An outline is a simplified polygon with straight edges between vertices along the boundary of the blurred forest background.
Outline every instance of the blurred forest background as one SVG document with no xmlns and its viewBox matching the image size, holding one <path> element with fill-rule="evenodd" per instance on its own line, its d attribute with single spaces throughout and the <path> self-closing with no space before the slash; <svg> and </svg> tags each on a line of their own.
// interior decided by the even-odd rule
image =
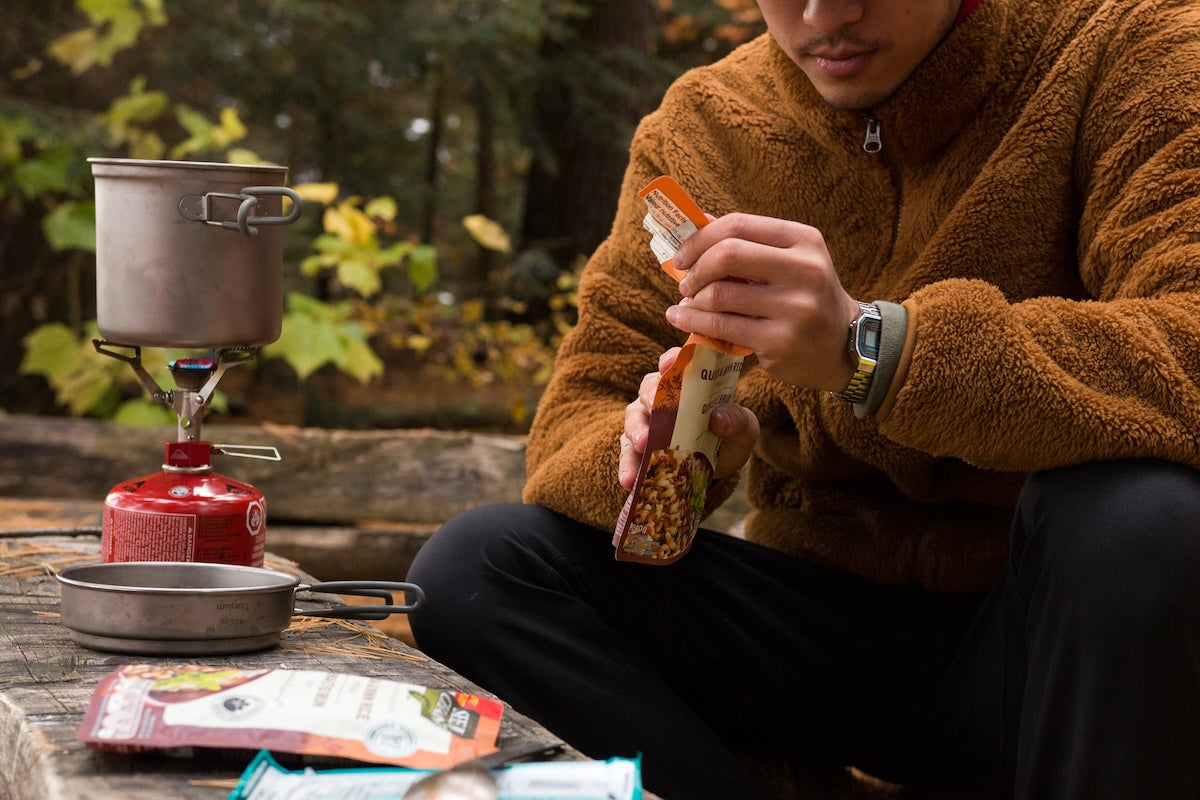
<svg viewBox="0 0 1200 800">
<path fill-rule="evenodd" d="M 763 29 L 752 0 L 9 0 L 0 6 L 0 413 L 89 416 L 151 423 L 174 422 L 173 412 L 151 402 L 127 365 L 94 352 L 94 210 L 88 156 L 281 164 L 305 202 L 301 220 L 284 228 L 286 310 L 283 335 L 248 364 L 227 371 L 212 411 L 221 420 L 354 428 L 427 426 L 524 432 L 562 336 L 574 321 L 574 290 L 583 261 L 608 231 L 634 125 L 682 70 L 717 59 Z M 170 389 L 164 366 L 175 353 L 143 354 L 144 363 Z"/>
</svg>

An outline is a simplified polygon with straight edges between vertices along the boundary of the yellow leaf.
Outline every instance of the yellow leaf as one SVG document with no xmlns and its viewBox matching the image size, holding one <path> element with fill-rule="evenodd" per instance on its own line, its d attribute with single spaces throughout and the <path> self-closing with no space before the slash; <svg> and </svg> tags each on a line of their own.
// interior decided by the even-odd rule
<svg viewBox="0 0 1200 800">
<path fill-rule="evenodd" d="M 407 336 L 404 342 L 405 346 L 414 351 L 419 353 L 423 353 L 429 349 L 433 344 L 432 338 L 423 334 L 412 334 Z"/>
<path fill-rule="evenodd" d="M 42 70 L 44 65 L 41 59 L 35 57 L 26 62 L 25 66 L 13 70 L 10 75 L 13 80 L 22 81 L 30 78 Z"/>
<path fill-rule="evenodd" d="M 336 182 L 322 182 L 320 183 L 307 183 L 298 185 L 293 188 L 303 201 L 319 203 L 325 205 L 331 204 L 337 197 L 340 187 Z"/>
<path fill-rule="evenodd" d="M 466 217 L 462 220 L 462 224 L 475 241 L 484 248 L 508 254 L 511 250 L 511 240 L 500 224 L 481 214 L 474 214 Z"/>
<path fill-rule="evenodd" d="M 323 217 L 323 223 L 326 230 L 344 240 L 355 244 L 364 245 L 369 244 L 375 231 L 375 227 L 371 220 L 360 210 L 351 205 L 346 201 L 335 207 L 327 208 Z"/>
<path fill-rule="evenodd" d="M 96 30 L 88 28 L 78 30 L 60 37 L 49 45 L 47 51 L 51 56 L 64 65 L 68 65 L 75 74 L 80 74 L 96 63 L 98 38 Z"/>
<path fill-rule="evenodd" d="M 367 245 L 371 243 L 377 229 L 376 224 L 364 213 L 360 209 L 351 207 L 346 207 L 346 214 L 352 225 L 354 226 L 355 234 L 354 242 L 361 245 Z"/>
<path fill-rule="evenodd" d="M 512 422 L 519 425 L 524 424 L 528 417 L 529 410 L 523 396 L 518 395 L 510 401 L 509 408 L 509 416 Z"/>
<path fill-rule="evenodd" d="M 483 319 L 485 305 L 482 300 L 466 300 L 461 304 L 460 313 L 462 322 L 468 324 L 473 324 L 478 322 Z"/>
<path fill-rule="evenodd" d="M 391 221 L 395 219 L 398 210 L 396 201 L 392 197 L 383 196 L 372 199 L 368 202 L 364 210 L 369 216 L 387 221 Z"/>
<path fill-rule="evenodd" d="M 266 165 L 270 164 L 252 150 L 245 148 L 231 148 L 226 151 L 225 155 L 227 162 L 231 164 L 250 165 Z"/>
<path fill-rule="evenodd" d="M 227 141 L 235 141 L 244 138 L 247 134 L 247 130 L 240 118 L 235 108 L 227 106 L 221 109 L 219 114 L 220 126 L 225 135 L 229 137 Z"/>
</svg>

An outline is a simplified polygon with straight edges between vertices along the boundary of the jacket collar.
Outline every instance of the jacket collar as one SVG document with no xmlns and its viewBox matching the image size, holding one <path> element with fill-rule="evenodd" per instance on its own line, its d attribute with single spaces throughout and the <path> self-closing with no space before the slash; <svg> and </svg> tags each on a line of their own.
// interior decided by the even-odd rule
<svg viewBox="0 0 1200 800">
<path fill-rule="evenodd" d="M 883 155 L 892 163 L 919 164 L 940 151 L 973 120 L 1011 66 L 1005 64 L 1006 55 L 1012 53 L 1012 37 L 1022 35 L 1015 27 L 1014 0 L 986 0 L 961 24 L 957 25 L 896 92 L 871 112 L 838 110 L 827 105 L 784 51 L 772 41 L 769 56 L 776 93 L 796 104 L 799 124 L 826 147 L 861 153 L 869 116 L 875 116 L 882 124 Z M 1035 2 L 1027 3 L 1033 8 L 1043 4 Z"/>
</svg>

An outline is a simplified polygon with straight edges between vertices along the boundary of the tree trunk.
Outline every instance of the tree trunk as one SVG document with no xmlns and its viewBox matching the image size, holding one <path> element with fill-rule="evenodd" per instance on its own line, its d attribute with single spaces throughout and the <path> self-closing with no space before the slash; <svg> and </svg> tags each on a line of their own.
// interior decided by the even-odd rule
<svg viewBox="0 0 1200 800">
<path fill-rule="evenodd" d="M 544 249 L 564 269 L 578 257 L 589 255 L 608 233 L 616 207 L 619 188 L 628 157 L 628 143 L 636 122 L 648 111 L 660 87 L 653 85 L 646 67 L 653 37 L 653 4 L 640 0 L 609 0 L 593 3 L 591 14 L 577 22 L 571 41 L 547 43 L 542 54 L 550 63 L 574 56 L 564 69 L 545 69 L 537 93 L 534 129 L 542 133 L 544 146 L 535 158 L 529 174 L 521 238 L 523 247 Z M 605 110 L 607 120 L 579 113 L 585 107 Z M 584 63 L 589 75 L 577 75 L 573 82 L 562 79 Z M 616 80 L 625 91 L 607 93 L 603 87 Z M 614 51 L 620 55 L 603 64 L 599 54 Z M 596 70 L 605 72 L 604 80 L 591 80 Z"/>
<path fill-rule="evenodd" d="M 438 186 L 440 169 L 439 160 L 439 151 L 442 145 L 445 99 L 445 81 L 443 67 L 439 64 L 433 64 L 430 69 L 429 78 L 431 98 L 429 114 L 430 128 L 424 175 L 424 195 L 419 229 L 420 241 L 424 243 L 433 243 L 435 235 L 435 224 L 438 202 Z"/>
<path fill-rule="evenodd" d="M 474 102 L 477 120 L 476 187 L 475 212 L 496 221 L 496 148 L 497 128 L 495 103 L 491 88 L 485 78 L 476 78 L 474 90 Z M 476 266 L 468 292 L 481 295 L 486 293 L 490 275 L 495 263 L 495 252 L 479 245 L 476 254 Z"/>
</svg>

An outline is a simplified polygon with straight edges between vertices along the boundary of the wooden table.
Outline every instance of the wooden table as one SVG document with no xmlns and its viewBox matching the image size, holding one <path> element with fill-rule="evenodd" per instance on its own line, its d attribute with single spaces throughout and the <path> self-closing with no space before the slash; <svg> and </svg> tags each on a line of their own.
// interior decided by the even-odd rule
<svg viewBox="0 0 1200 800">
<path fill-rule="evenodd" d="M 0 800 L 224 800 L 232 789 L 247 762 L 175 758 L 152 754 L 122 755 L 88 750 L 75 736 L 96 683 L 122 663 L 187 663 L 178 656 L 164 658 L 106 653 L 83 648 L 72 641 L 58 619 L 60 593 L 53 571 L 72 564 L 98 560 L 98 536 L 15 536 L 0 534 Z M 447 668 L 366 623 L 298 618 L 276 647 L 259 653 L 205 657 L 203 663 L 236 667 L 312 669 L 384 678 L 436 688 L 449 688 L 494 697 Z M 503 745 L 557 741 L 551 733 L 506 705 L 499 738 Z M 266 566 L 299 573 L 294 564 L 269 556 Z M 560 758 L 577 759 L 584 756 L 568 748 Z"/>
</svg>

